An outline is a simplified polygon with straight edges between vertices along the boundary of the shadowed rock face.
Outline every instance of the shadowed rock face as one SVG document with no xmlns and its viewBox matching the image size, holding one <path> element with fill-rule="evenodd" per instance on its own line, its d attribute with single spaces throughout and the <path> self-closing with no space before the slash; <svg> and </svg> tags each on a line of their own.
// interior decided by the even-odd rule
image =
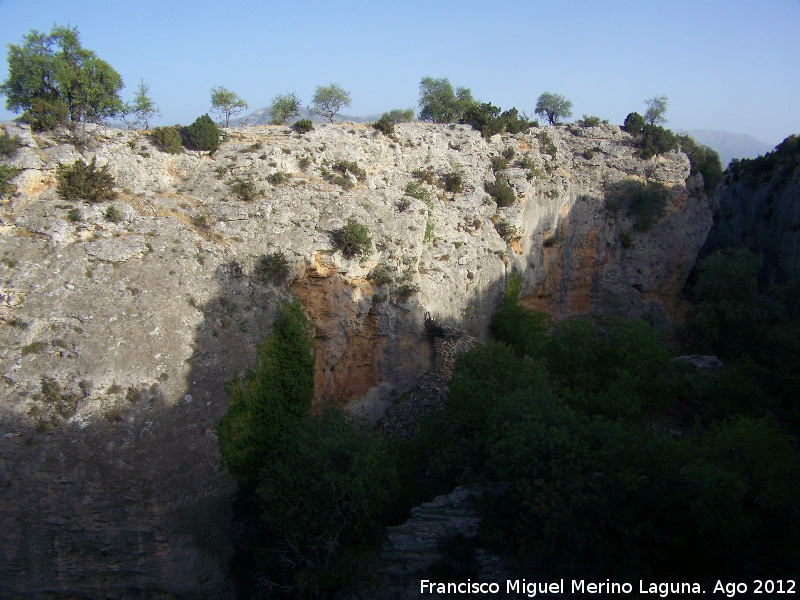
<svg viewBox="0 0 800 600">
<path fill-rule="evenodd" d="M 689 175 L 688 159 L 677 152 L 646 162 L 634 158 L 628 136 L 616 127 L 548 127 L 486 140 L 467 127 L 403 123 L 392 140 L 363 125 L 336 124 L 300 136 L 281 126 L 233 130 L 213 158 L 195 151 L 173 156 L 156 151 L 142 132 L 97 130 L 95 146 L 83 155 L 53 139 L 8 126 L 25 144 L 11 162 L 25 169 L 14 181 L 18 193 L 2 200 L 0 230 L 0 536 L 0 596 L 21 597 L 61 593 L 88 598 L 227 597 L 231 592 L 226 576 L 231 549 L 230 503 L 236 487 L 220 466 L 214 427 L 228 405 L 223 385 L 254 363 L 256 345 L 270 330 L 281 303 L 297 294 L 317 327 L 316 397 L 348 400 L 351 410 L 373 420 L 436 364 L 433 343 L 424 330 L 425 313 L 483 339 L 512 269 L 522 274 L 524 303 L 563 315 L 581 313 L 612 315 L 675 314 L 674 297 L 692 266 L 711 222 L 707 201 Z M 667 214 L 647 233 L 636 232 L 622 210 L 615 215 L 604 208 L 604 189 L 627 177 L 659 179 L 672 189 Z M 116 178 L 119 195 L 113 202 L 77 205 L 58 198 L 54 182 L 55 166 L 82 157 L 106 165 Z M 513 148 L 516 156 L 502 173 L 518 196 L 512 206 L 500 209 L 484 193 L 484 181 L 493 180 L 489 159 Z M 373 251 L 347 259 L 333 246 L 332 235 L 351 218 L 369 227 Z M 435 182 L 456 168 L 463 172 L 464 191 L 454 195 L 426 182 L 430 203 L 403 194 L 413 172 L 430 170 Z M 258 257 L 280 249 L 287 256 L 290 284 L 277 284 L 257 272 Z M 367 175 L 350 190 L 334 182 L 335 165 L 354 161 Z M 252 202 L 241 202 L 231 191 L 232 182 L 251 177 L 260 191 Z M 112 224 L 103 215 L 112 203 L 123 218 Z M 266 179 L 279 170 L 292 176 L 277 186 Z M 391 277 L 370 277 L 378 266 Z M 81 218 L 71 221 L 69 211 L 77 207 Z"/>
</svg>

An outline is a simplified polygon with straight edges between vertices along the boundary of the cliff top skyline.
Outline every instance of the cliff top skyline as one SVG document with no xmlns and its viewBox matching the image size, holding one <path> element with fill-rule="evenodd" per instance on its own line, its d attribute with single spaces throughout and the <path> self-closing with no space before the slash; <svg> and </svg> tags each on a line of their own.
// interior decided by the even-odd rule
<svg viewBox="0 0 800 600">
<path fill-rule="evenodd" d="M 573 101 L 573 120 L 586 113 L 621 124 L 628 112 L 645 110 L 644 100 L 663 93 L 669 97 L 668 126 L 673 129 L 711 129 L 745 133 L 774 146 L 800 128 L 800 119 L 795 108 L 800 89 L 794 31 L 800 20 L 800 4 L 787 0 L 772 0 L 762 3 L 708 1 L 699 5 L 683 1 L 670 3 L 582 2 L 576 0 L 557 4 L 509 2 L 499 6 L 467 1 L 454 8 L 442 2 L 407 2 L 391 5 L 353 1 L 333 4 L 309 1 L 274 5 L 242 0 L 221 7 L 206 0 L 194 2 L 144 0 L 132 5 L 112 0 L 99 7 L 92 1 L 0 0 L 0 43 L 18 45 L 29 30 L 48 31 L 54 23 L 77 27 L 83 46 L 116 68 L 126 84 L 121 96 L 130 102 L 141 78 L 163 114 L 154 124 L 188 123 L 210 109 L 209 89 L 224 84 L 248 102 L 250 111 L 266 106 L 276 94 L 294 90 L 307 106 L 316 86 L 336 82 L 351 93 L 352 105 L 345 112 L 364 115 L 417 106 L 419 82 L 423 76 L 447 77 L 453 85 L 470 88 L 475 99 L 533 114 L 537 97 L 545 90 L 561 94 Z M 0 121 L 19 116 L 2 108 Z M 0 65 L 0 78 L 7 78 L 5 54 Z"/>
</svg>

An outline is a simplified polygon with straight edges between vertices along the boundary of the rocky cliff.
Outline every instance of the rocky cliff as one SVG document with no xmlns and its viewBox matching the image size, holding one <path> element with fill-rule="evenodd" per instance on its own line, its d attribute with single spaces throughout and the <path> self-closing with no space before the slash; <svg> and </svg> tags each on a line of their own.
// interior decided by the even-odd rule
<svg viewBox="0 0 800 600">
<path fill-rule="evenodd" d="M 629 136 L 617 127 L 548 127 L 485 139 L 466 126 L 403 124 L 391 139 L 361 124 L 324 125 L 302 136 L 280 126 L 234 129 L 213 157 L 194 151 L 172 156 L 156 150 L 143 132 L 96 129 L 93 143 L 81 152 L 55 138 L 9 124 L 6 129 L 24 143 L 11 162 L 24 170 L 13 180 L 18 192 L 2 200 L 0 231 L 0 479 L 0 588 L 4 597 L 43 597 L 67 592 L 84 598 L 225 597 L 231 593 L 226 574 L 231 535 L 230 503 L 236 488 L 220 466 L 213 427 L 228 405 L 223 385 L 253 363 L 256 344 L 268 333 L 280 303 L 297 294 L 317 327 L 316 396 L 346 400 L 353 411 L 374 420 L 436 363 L 434 344 L 425 332 L 425 314 L 482 339 L 512 270 L 523 275 L 523 303 L 561 316 L 580 313 L 668 318 L 679 309 L 673 304 L 711 224 L 711 210 L 684 154 L 674 153 L 645 162 L 636 158 Z M 115 176 L 119 196 L 111 202 L 77 205 L 59 198 L 55 184 L 56 166 L 94 157 Z M 665 213 L 648 231 L 638 231 L 624 210 L 610 211 L 609 190 L 622 178 L 662 181 L 670 191 Z M 351 219 L 367 226 L 373 241 L 370 252 L 349 259 L 335 246 L 335 234 Z M 512 157 L 495 167 L 515 192 L 511 206 L 499 207 L 484 191 L 484 181 L 493 181 L 492 157 Z M 271 281 L 259 268 L 261 256 L 279 250 L 288 259 L 289 285 Z M 258 192 L 252 201 L 237 200 L 230 184 L 252 181 Z M 463 189 L 449 192 L 440 182 L 447 173 L 462 173 Z M 428 198 L 411 197 L 404 192 L 410 181 L 419 181 Z M 106 218 L 111 205 L 118 209 L 116 222 Z"/>
<path fill-rule="evenodd" d="M 794 134 L 783 141 L 774 151 L 756 159 L 733 162 L 725 172 L 722 183 L 711 193 L 711 202 L 714 209 L 714 223 L 702 253 L 706 254 L 720 248 L 743 247 L 762 256 L 764 262 L 763 283 L 783 283 L 800 276 L 800 139 Z"/>
</svg>

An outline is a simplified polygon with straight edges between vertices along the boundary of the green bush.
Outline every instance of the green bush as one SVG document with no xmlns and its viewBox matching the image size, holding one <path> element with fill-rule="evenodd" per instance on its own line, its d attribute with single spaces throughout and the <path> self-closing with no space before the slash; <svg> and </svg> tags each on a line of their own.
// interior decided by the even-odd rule
<svg viewBox="0 0 800 600">
<path fill-rule="evenodd" d="M 416 181 L 409 181 L 404 190 L 404 194 L 423 201 L 427 205 L 429 209 L 433 209 L 433 199 L 429 191 L 420 183 Z"/>
<path fill-rule="evenodd" d="M 289 264 L 282 250 L 278 250 L 268 255 L 261 255 L 254 268 L 255 275 L 263 279 L 268 279 L 277 284 L 285 282 L 289 275 L 290 269 Z"/>
<path fill-rule="evenodd" d="M 176 127 L 155 127 L 149 135 L 153 143 L 160 151 L 173 154 L 182 152 L 182 142 L 180 133 Z"/>
<path fill-rule="evenodd" d="M 506 179 L 499 174 L 496 174 L 494 183 L 488 181 L 484 183 L 484 190 L 492 197 L 499 207 L 505 207 L 512 206 L 517 200 L 516 194 L 511 186 Z"/>
<path fill-rule="evenodd" d="M 601 124 L 601 120 L 598 116 L 588 116 L 584 114 L 582 119 L 579 123 L 584 127 L 595 127 Z"/>
<path fill-rule="evenodd" d="M 205 151 L 212 153 L 217 150 L 219 146 L 221 133 L 219 128 L 215 122 L 206 114 L 197 119 L 185 129 L 184 136 L 184 145 L 191 149 Z"/>
<path fill-rule="evenodd" d="M 16 190 L 16 186 L 10 183 L 10 180 L 18 175 L 21 171 L 21 169 L 7 164 L 0 164 L 0 197 L 7 196 L 15 192 Z"/>
<path fill-rule="evenodd" d="M 643 134 L 640 153 L 641 158 L 647 160 L 655 156 L 677 149 L 680 146 L 678 140 L 671 130 L 666 129 L 661 126 L 646 124 L 642 130 Z"/>
<path fill-rule="evenodd" d="M 390 136 L 394 134 L 394 121 L 390 118 L 388 114 L 384 113 L 378 121 L 372 124 L 372 127 L 386 135 Z"/>
<path fill-rule="evenodd" d="M 541 152 L 551 155 L 551 159 L 555 159 L 557 155 L 557 148 L 547 132 L 543 131 L 536 134 L 537 139 L 538 139 Z"/>
<path fill-rule="evenodd" d="M 342 229 L 334 233 L 334 241 L 338 249 L 347 257 L 352 257 L 369 253 L 372 247 L 372 240 L 367 226 L 350 219 Z"/>
<path fill-rule="evenodd" d="M 605 206 L 609 211 L 614 212 L 622 208 L 626 208 L 626 214 L 634 220 L 634 230 L 646 232 L 665 214 L 669 197 L 669 189 L 659 182 L 654 181 L 644 182 L 634 179 L 624 179 L 606 191 Z"/>
<path fill-rule="evenodd" d="M 57 187 L 57 193 L 63 198 L 74 201 L 84 200 L 91 204 L 116 198 L 117 194 L 112 188 L 115 184 L 114 177 L 109 173 L 106 165 L 97 170 L 95 156 L 88 165 L 80 159 L 70 166 L 59 165 L 56 171 Z"/>
<path fill-rule="evenodd" d="M 18 136 L 10 137 L 7 132 L 3 132 L 3 134 L 0 138 L 0 156 L 9 159 L 13 157 L 21 146 L 21 141 Z"/>
<path fill-rule="evenodd" d="M 594 152 L 590 149 L 586 149 L 583 153 L 583 157 L 588 160 L 592 159 L 594 155 Z"/>
<path fill-rule="evenodd" d="M 444 175 L 445 189 L 454 194 L 462 193 L 464 189 L 463 173 L 458 169 L 454 169 Z"/>
<path fill-rule="evenodd" d="M 104 214 L 105 219 L 110 222 L 115 223 L 119 223 L 123 217 L 121 212 L 115 205 L 109 205 Z"/>
<path fill-rule="evenodd" d="M 304 118 L 306 119 L 301 119 L 295 122 L 291 127 L 299 134 L 304 134 L 309 132 L 314 129 L 313 123 L 310 119 Z"/>
<path fill-rule="evenodd" d="M 332 169 L 339 172 L 344 175 L 348 172 L 357 178 L 358 181 L 364 181 L 367 176 L 367 172 L 363 169 L 354 161 L 340 160 L 333 164 Z"/>
<path fill-rule="evenodd" d="M 249 176 L 245 179 L 237 178 L 230 184 L 230 190 L 240 201 L 249 202 L 255 199 L 258 194 L 258 191 L 255 183 L 251 176 Z"/>
<path fill-rule="evenodd" d="M 277 171 L 267 176 L 267 181 L 271 184 L 276 186 L 281 184 L 288 180 L 289 176 L 285 173 L 281 171 Z"/>
<path fill-rule="evenodd" d="M 505 157 L 499 156 L 491 156 L 491 165 L 492 171 L 496 173 L 503 170 L 507 169 L 509 166 L 509 161 Z"/>
<path fill-rule="evenodd" d="M 623 127 L 627 132 L 634 136 L 640 135 L 645 124 L 644 117 L 634 111 L 626 116 Z"/>
</svg>

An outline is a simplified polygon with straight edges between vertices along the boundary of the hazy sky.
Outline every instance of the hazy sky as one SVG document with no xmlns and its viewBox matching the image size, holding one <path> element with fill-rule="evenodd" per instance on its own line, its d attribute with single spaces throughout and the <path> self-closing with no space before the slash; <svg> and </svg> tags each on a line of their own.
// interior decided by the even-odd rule
<svg viewBox="0 0 800 600">
<path fill-rule="evenodd" d="M 573 118 L 594 114 L 620 124 L 630 111 L 645 112 L 644 100 L 663 93 L 669 97 L 668 126 L 674 129 L 715 129 L 748 134 L 773 145 L 800 129 L 800 0 L 523 1 L 315 1 L 97 0 L 0 0 L 0 39 L 5 53 L 8 44 L 19 44 L 30 29 L 48 32 L 53 24 L 77 26 L 83 46 L 111 64 L 126 82 L 122 97 L 129 101 L 143 78 L 163 115 L 156 124 L 187 124 L 210 109 L 209 88 L 223 84 L 247 100 L 251 110 L 267 106 L 275 94 L 294 90 L 307 106 L 316 86 L 335 82 L 351 92 L 352 104 L 346 114 L 369 115 L 395 108 L 417 108 L 419 81 L 423 76 L 448 77 L 452 85 L 469 87 L 476 99 L 532 113 L 538 96 L 545 91 L 560 93 L 573 101 Z M 0 121 L 16 115 L 0 108 Z M 6 61 L 1 61 L 0 78 L 7 78 Z"/>
</svg>

